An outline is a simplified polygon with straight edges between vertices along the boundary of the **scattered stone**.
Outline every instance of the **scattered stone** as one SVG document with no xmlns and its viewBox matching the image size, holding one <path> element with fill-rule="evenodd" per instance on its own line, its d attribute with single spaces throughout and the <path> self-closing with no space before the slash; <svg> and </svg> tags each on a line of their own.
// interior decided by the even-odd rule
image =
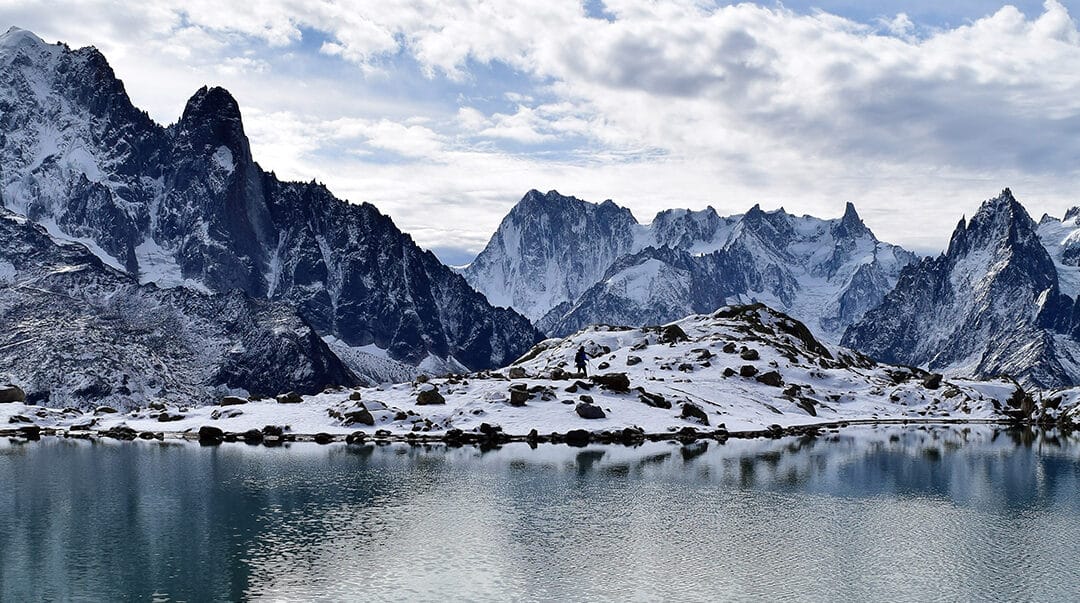
<svg viewBox="0 0 1080 603">
<path fill-rule="evenodd" d="M 939 388 L 942 382 L 943 376 L 942 374 L 934 373 L 928 377 L 923 381 L 923 385 L 926 389 L 935 390 Z"/>
<path fill-rule="evenodd" d="M 11 403 L 24 402 L 26 401 L 26 397 L 25 393 L 18 385 L 10 384 L 0 385 L 0 403 Z"/>
<path fill-rule="evenodd" d="M 643 403 L 651 407 L 663 409 L 670 409 L 673 405 L 663 395 L 654 393 L 647 392 L 642 388 L 638 388 L 639 396 L 639 400 Z"/>
<path fill-rule="evenodd" d="M 117 425 L 101 433 L 101 436 L 115 439 L 129 441 L 135 440 L 138 434 L 135 430 L 125 425 Z"/>
<path fill-rule="evenodd" d="M 302 402 L 303 400 L 302 396 L 296 392 L 292 391 L 279 395 L 276 398 L 277 402 L 281 404 L 297 404 Z"/>
<path fill-rule="evenodd" d="M 694 370 L 694 366 L 692 364 L 688 363 L 682 363 L 678 366 L 678 370 L 679 370 L 683 372 L 689 372 Z"/>
<path fill-rule="evenodd" d="M 414 383 L 417 385 L 427 383 L 429 382 L 429 377 L 426 373 L 421 373 L 416 376 Z"/>
<path fill-rule="evenodd" d="M 163 402 L 157 401 L 153 401 L 148 404 L 148 409 L 158 411 L 163 411 L 167 409 L 167 406 Z"/>
<path fill-rule="evenodd" d="M 362 399 L 362 396 L 360 391 L 355 391 L 351 392 L 348 399 L 351 401 L 358 401 Z"/>
<path fill-rule="evenodd" d="M 279 437 L 283 436 L 284 432 L 284 427 L 276 425 L 267 425 L 262 429 L 262 433 L 264 437 L 268 436 Z"/>
<path fill-rule="evenodd" d="M 370 426 L 375 426 L 375 419 L 371 412 L 365 408 L 360 408 L 360 409 L 344 413 L 344 425 L 362 424 Z"/>
<path fill-rule="evenodd" d="M 606 373 L 608 374 L 596 375 L 591 377 L 592 382 L 600 386 L 605 389 L 617 392 L 628 392 L 630 388 L 630 382 L 626 373 Z"/>
<path fill-rule="evenodd" d="M 739 371 L 740 376 L 745 377 L 752 377 L 757 374 L 758 370 L 755 366 L 751 365 L 743 365 Z"/>
<path fill-rule="evenodd" d="M 568 431 L 563 438 L 566 444 L 573 447 L 584 447 L 588 445 L 591 440 L 591 435 L 588 431 L 580 429 Z"/>
<path fill-rule="evenodd" d="M 736 352 L 737 348 L 736 344 L 733 342 L 728 342 L 723 346 L 722 351 L 728 354 L 733 354 Z"/>
<path fill-rule="evenodd" d="M 328 444 L 333 442 L 335 437 L 330 434 L 321 432 L 316 434 L 313 439 L 316 443 L 322 445 Z"/>
<path fill-rule="evenodd" d="M 511 385 L 509 392 L 509 405 L 517 407 L 525 406 L 531 396 L 525 384 L 524 383 Z"/>
<path fill-rule="evenodd" d="M 36 425 L 28 425 L 17 428 L 17 434 L 20 436 L 28 440 L 39 440 L 40 438 L 41 428 Z"/>
<path fill-rule="evenodd" d="M 761 383 L 774 387 L 780 387 L 784 384 L 783 379 L 779 372 L 775 371 L 769 371 L 756 377 L 756 380 Z"/>
<path fill-rule="evenodd" d="M 21 423 L 30 424 L 34 423 L 32 419 L 24 415 L 13 415 L 8 419 L 9 424 L 19 424 Z"/>
<path fill-rule="evenodd" d="M 517 366 L 509 368 L 508 375 L 510 379 L 523 379 L 527 377 L 526 371 L 523 367 Z"/>
<path fill-rule="evenodd" d="M 159 414 L 157 418 L 158 422 L 174 422 L 182 420 L 186 417 L 182 414 L 176 413 L 171 413 L 164 411 Z"/>
<path fill-rule="evenodd" d="M 709 425 L 709 419 L 707 414 L 701 407 L 689 402 L 685 402 L 682 406 L 681 418 L 691 420 L 695 420 L 704 425 Z"/>
<path fill-rule="evenodd" d="M 643 361 L 640 357 L 632 355 L 628 355 L 626 359 L 626 366 L 634 366 L 639 364 Z"/>
<path fill-rule="evenodd" d="M 689 336 L 676 324 L 672 324 L 663 327 L 659 340 L 660 343 L 666 343 L 674 345 L 676 343 L 689 340 Z"/>
<path fill-rule="evenodd" d="M 262 443 L 264 436 L 263 432 L 257 429 L 252 429 L 247 431 L 242 434 L 242 438 L 246 444 L 258 444 Z"/>
<path fill-rule="evenodd" d="M 598 363 L 597 368 L 599 370 L 605 370 L 609 368 L 610 368 L 610 364 L 605 361 Z"/>
<path fill-rule="evenodd" d="M 576 406 L 575 412 L 583 419 L 601 419 L 606 417 L 604 411 L 598 406 L 586 402 L 582 402 Z"/>
<path fill-rule="evenodd" d="M 759 352 L 755 349 L 747 348 L 740 353 L 740 357 L 744 360 L 748 361 L 752 361 L 759 360 L 760 356 Z"/>
<path fill-rule="evenodd" d="M 243 405 L 248 403 L 248 399 L 236 396 L 224 396 L 220 401 L 219 405 L 222 406 Z"/>
<path fill-rule="evenodd" d="M 116 409 L 108 406 L 100 406 L 95 409 L 94 414 L 98 416 L 106 414 L 114 414 L 118 412 Z"/>
<path fill-rule="evenodd" d="M 199 441 L 202 444 L 212 445 L 221 443 L 224 438 L 224 434 L 222 430 L 213 426 L 204 426 L 199 429 L 198 435 Z"/>
<path fill-rule="evenodd" d="M 590 404 L 594 402 L 594 400 L 592 396 L 585 394 L 583 394 L 579 396 L 579 400 L 580 400 L 585 403 L 589 403 Z"/>
<path fill-rule="evenodd" d="M 419 385 L 416 402 L 417 405 L 434 405 L 445 404 L 445 399 L 440 393 L 435 385 L 430 383 L 426 383 Z"/>
<path fill-rule="evenodd" d="M 736 373 L 736 371 L 730 367 L 726 367 L 722 373 L 725 378 L 729 378 L 734 376 Z"/>
</svg>

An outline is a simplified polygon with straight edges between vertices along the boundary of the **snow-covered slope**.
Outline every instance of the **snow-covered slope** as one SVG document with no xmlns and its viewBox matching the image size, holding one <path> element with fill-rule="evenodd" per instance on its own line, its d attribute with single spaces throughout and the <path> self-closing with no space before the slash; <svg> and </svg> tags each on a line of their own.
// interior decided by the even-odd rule
<svg viewBox="0 0 1080 603">
<path fill-rule="evenodd" d="M 901 269 L 916 257 L 899 247 L 878 241 L 849 203 L 842 218 L 831 220 L 793 216 L 782 209 L 768 213 L 756 206 L 741 216 L 721 217 L 711 207 L 701 211 L 667 210 L 659 213 L 648 226 L 639 224 L 629 212 L 609 201 L 596 205 L 552 191 L 545 195 L 533 190 L 512 209 L 481 254 L 463 273 L 493 304 L 513 307 L 532 319 L 543 332 L 562 336 L 591 323 L 650 324 L 669 321 L 692 312 L 707 312 L 726 302 L 763 302 L 791 313 L 829 340 L 838 340 L 844 328 L 881 300 L 896 282 Z"/>
<path fill-rule="evenodd" d="M 885 361 L 917 365 L 961 375 L 981 377 L 1008 374 L 1030 385 L 1045 387 L 1080 384 L 1080 357 L 1075 300 L 1061 293 L 1056 264 L 1036 232 L 1036 225 L 1007 188 L 1001 195 L 984 203 L 968 223 L 961 219 L 945 253 L 936 258 L 927 258 L 905 270 L 896 287 L 880 305 L 847 330 L 842 343 Z M 1056 228 L 1047 225 L 1043 238 L 1050 238 Z"/>
<path fill-rule="evenodd" d="M 290 303 L 324 336 L 332 336 L 350 347 L 376 346 L 394 359 L 416 365 L 431 359 L 479 368 L 505 364 L 540 337 L 527 320 L 511 310 L 494 308 L 461 277 L 418 246 L 372 205 L 343 202 L 318 183 L 281 182 L 254 163 L 236 100 L 222 88 L 201 88 L 188 102 L 179 121 L 166 129 L 132 106 L 122 85 L 97 49 L 46 44 L 29 32 L 13 28 L 0 37 L 0 189 L 5 205 L 67 238 L 82 241 L 106 262 L 146 282 L 214 291 L 242 290 L 249 295 Z"/>
<path fill-rule="evenodd" d="M 309 325 L 284 304 L 252 300 L 239 290 L 215 296 L 179 288 L 164 291 L 153 285 L 140 285 L 133 277 L 105 265 L 82 245 L 53 240 L 42 227 L 0 208 L 0 340 L 0 383 L 15 383 L 36 403 L 54 407 L 110 405 L 124 409 L 153 402 L 185 405 L 210 403 L 228 391 L 268 395 L 294 390 L 313 394 L 328 385 L 353 385 L 359 381 L 328 348 Z"/>
<path fill-rule="evenodd" d="M 239 434 L 269 425 L 287 426 L 286 434 L 344 434 L 362 430 L 368 435 L 442 437 L 454 431 L 524 436 L 534 429 L 540 436 L 577 430 L 618 435 L 624 428 L 640 434 L 672 435 L 685 428 L 720 436 L 729 432 L 765 432 L 785 427 L 853 421 L 1003 420 L 1032 403 L 1016 385 L 1007 381 L 943 380 L 920 370 L 878 364 L 852 351 L 818 342 L 805 326 L 787 316 L 759 305 L 722 308 L 712 314 L 694 315 L 660 328 L 591 327 L 566 338 L 543 341 L 508 369 L 398 385 L 325 392 L 286 406 L 265 400 L 221 408 L 170 409 L 183 417 L 164 427 L 157 419 L 162 410 L 142 409 L 129 414 L 96 416 L 94 429 L 105 430 L 123 426 L 136 432 L 197 431 L 204 425 Z M 90 417 L 46 411 L 37 423 L 60 429 L 87 423 Z M 591 353 L 592 380 L 568 374 L 579 346 Z M 0 420 L 4 413 L 37 417 L 22 405 L 0 405 Z"/>
<path fill-rule="evenodd" d="M 1038 224 L 1037 231 L 1040 240 L 1054 262 L 1057 271 L 1059 287 L 1062 293 L 1076 299 L 1080 293 L 1080 207 L 1074 207 L 1067 211 L 1063 219 L 1058 219 L 1045 214 Z"/>
</svg>

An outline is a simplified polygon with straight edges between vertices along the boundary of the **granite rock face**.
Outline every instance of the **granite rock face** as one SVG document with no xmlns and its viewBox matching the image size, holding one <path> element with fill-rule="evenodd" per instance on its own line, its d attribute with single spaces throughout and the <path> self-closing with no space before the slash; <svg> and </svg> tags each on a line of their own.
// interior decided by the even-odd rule
<svg viewBox="0 0 1080 603">
<path fill-rule="evenodd" d="M 318 183 L 283 182 L 253 161 L 237 101 L 223 88 L 201 88 L 188 102 L 178 122 L 164 128 L 134 107 L 103 56 L 95 49 L 48 45 L 29 32 L 13 28 L 0 37 L 0 192 L 6 207 L 47 227 L 57 237 L 83 242 L 107 264 L 161 288 L 183 287 L 212 292 L 243 291 L 247 296 L 289 303 L 322 335 L 351 350 L 372 345 L 393 360 L 434 370 L 493 367 L 509 363 L 541 337 L 528 321 L 513 310 L 494 308 L 461 277 L 418 246 L 372 205 L 343 202 Z"/>
</svg>

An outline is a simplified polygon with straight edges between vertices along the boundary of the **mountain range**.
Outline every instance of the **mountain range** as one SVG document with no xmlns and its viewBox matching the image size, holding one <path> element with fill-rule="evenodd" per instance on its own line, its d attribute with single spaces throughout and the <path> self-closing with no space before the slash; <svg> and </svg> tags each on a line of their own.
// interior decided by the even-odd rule
<svg viewBox="0 0 1080 603">
<path fill-rule="evenodd" d="M 371 204 L 341 201 L 320 183 L 283 182 L 253 159 L 238 103 L 225 89 L 203 87 L 190 98 L 177 122 L 164 127 L 133 106 L 122 84 L 98 50 L 46 43 L 28 31 L 12 28 L 0 37 L 0 315 L 9 327 L 0 343 L 0 378 L 28 384 L 31 394 L 54 401 L 114 399 L 122 404 L 175 391 L 199 400 L 193 391 L 269 393 L 287 389 L 314 391 L 326 385 L 409 380 L 419 372 L 460 372 L 508 365 L 545 337 L 563 337 L 593 324 L 655 326 L 730 304 L 763 303 L 793 316 L 829 344 L 841 344 L 882 361 L 981 379 L 1003 375 L 1031 387 L 1052 388 L 1080 384 L 1080 208 L 1035 222 L 1007 188 L 958 225 L 945 252 L 927 259 L 876 238 L 849 202 L 840 218 L 822 219 L 754 206 L 741 215 L 721 216 L 714 208 L 662 210 L 645 224 L 611 200 L 596 204 L 557 193 L 531 190 L 512 208 L 474 262 L 457 272 L 444 265 Z"/>
<path fill-rule="evenodd" d="M 54 237 L 83 243 L 108 265 L 147 283 L 221 293 L 238 290 L 252 298 L 279 301 L 291 306 L 363 374 L 392 360 L 431 371 L 477 369 L 507 364 L 531 346 L 540 336 L 528 321 L 511 309 L 493 307 L 458 275 L 420 247 L 371 204 L 345 202 L 317 183 L 283 182 L 254 162 L 236 100 L 223 88 L 201 88 L 190 98 L 178 122 L 165 128 L 134 107 L 103 55 L 93 47 L 73 50 L 62 44 L 47 44 L 29 31 L 13 28 L 0 37 L 0 193 L 7 208 L 46 227 Z"/>
<path fill-rule="evenodd" d="M 804 321 L 829 341 L 838 341 L 844 329 L 881 301 L 894 286 L 903 267 L 917 259 L 914 253 L 876 239 L 849 202 L 841 219 L 825 220 L 809 216 L 793 216 L 782 209 L 766 212 L 756 205 L 744 214 L 722 217 L 711 207 L 698 211 L 679 209 L 661 211 L 647 224 L 638 223 L 630 211 L 608 200 L 598 205 L 551 191 L 544 194 L 533 189 L 510 211 L 486 246 L 462 274 L 494 304 L 512 307 L 531 319 L 549 336 L 564 336 L 592 323 L 643 325 L 664 323 L 694 313 L 705 313 L 728 303 L 762 302 Z"/>
</svg>

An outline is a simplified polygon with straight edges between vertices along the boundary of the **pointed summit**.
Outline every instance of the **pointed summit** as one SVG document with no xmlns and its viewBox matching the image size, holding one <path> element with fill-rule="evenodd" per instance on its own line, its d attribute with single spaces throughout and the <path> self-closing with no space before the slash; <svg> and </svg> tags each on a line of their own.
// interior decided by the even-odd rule
<svg viewBox="0 0 1080 603">
<path fill-rule="evenodd" d="M 836 238 L 841 239 L 855 239 L 867 235 L 873 236 L 859 216 L 853 203 L 847 201 L 843 217 L 833 226 L 833 233 Z"/>
<path fill-rule="evenodd" d="M 1066 222 L 1080 217 L 1080 206 L 1073 206 L 1066 211 L 1062 220 Z"/>
<path fill-rule="evenodd" d="M 239 105 L 233 96 L 224 88 L 203 86 L 187 102 L 182 116 L 177 125 L 180 144 L 185 144 L 194 149 L 206 148 L 212 152 L 221 146 L 227 147 L 233 154 L 249 160 L 250 154 L 248 140 L 244 132 Z"/>
</svg>

